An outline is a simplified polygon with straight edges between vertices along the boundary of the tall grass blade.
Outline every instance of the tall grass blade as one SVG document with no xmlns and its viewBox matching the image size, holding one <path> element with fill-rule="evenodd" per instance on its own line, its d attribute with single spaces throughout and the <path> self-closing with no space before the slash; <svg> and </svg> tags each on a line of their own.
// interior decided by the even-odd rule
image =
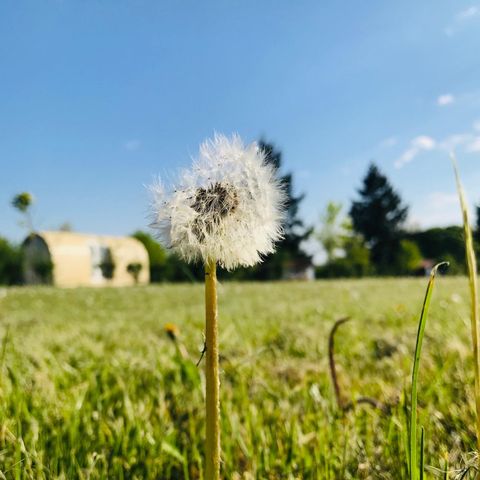
<svg viewBox="0 0 480 480">
<path fill-rule="evenodd" d="M 417 335 L 412 376 L 410 411 L 409 438 L 410 442 L 410 463 L 409 468 L 411 480 L 419 480 L 419 466 L 417 460 L 418 449 L 417 446 L 417 391 L 418 375 L 420 363 L 421 352 L 426 322 L 433 290 L 436 273 L 441 266 L 449 264 L 445 262 L 436 265 L 432 270 L 427 288 L 425 297 L 420 317 Z"/>
<path fill-rule="evenodd" d="M 473 243 L 473 238 L 469 218 L 469 214 L 465 192 L 461 183 L 456 161 L 455 157 L 452 154 L 452 159 L 463 218 L 466 255 L 471 301 L 471 330 L 473 347 L 475 388 L 476 420 L 477 446 L 477 451 L 480 451 L 480 356 L 479 352 L 480 338 L 480 321 L 478 297 L 478 288 L 477 263 Z"/>
<path fill-rule="evenodd" d="M 425 430 L 422 425 L 421 430 L 421 435 L 420 456 L 420 470 L 419 474 L 420 480 L 424 480 L 424 456 L 425 436 Z"/>
</svg>

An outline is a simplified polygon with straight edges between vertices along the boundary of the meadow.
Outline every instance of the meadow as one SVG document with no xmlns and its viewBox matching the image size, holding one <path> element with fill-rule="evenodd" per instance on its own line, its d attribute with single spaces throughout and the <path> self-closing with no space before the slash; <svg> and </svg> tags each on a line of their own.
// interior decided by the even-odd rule
<svg viewBox="0 0 480 480">
<path fill-rule="evenodd" d="M 13 288 L 0 290 L 0 479 L 201 479 L 204 445 L 204 365 L 196 366 L 203 345 L 204 301 L 202 284 L 165 285 L 119 289 L 97 289 Z M 406 452 L 407 430 L 404 394 L 409 391 L 415 339 L 427 278 L 319 281 L 308 283 L 224 283 L 219 286 L 219 303 L 223 479 L 408 479 Z M 468 287 L 466 278 L 439 277 L 436 283 L 424 341 L 419 381 L 419 423 L 425 427 L 425 459 L 427 478 L 460 478 L 475 448 L 475 429 Z M 343 413 L 337 406 L 329 371 L 328 335 L 336 319 L 349 316 L 352 320 L 339 327 L 336 337 L 336 363 L 344 397 L 350 401 L 362 396 L 374 397 L 386 407 L 382 410 L 363 403 Z M 175 324 L 180 331 L 175 342 L 166 334 L 165 324 Z M 462 478 L 475 478 L 473 469 Z"/>
</svg>

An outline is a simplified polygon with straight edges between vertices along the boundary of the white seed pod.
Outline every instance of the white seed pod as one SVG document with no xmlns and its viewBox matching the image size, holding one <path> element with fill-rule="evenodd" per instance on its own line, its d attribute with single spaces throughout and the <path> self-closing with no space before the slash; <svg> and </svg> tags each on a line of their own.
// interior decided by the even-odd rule
<svg viewBox="0 0 480 480">
<path fill-rule="evenodd" d="M 153 220 L 151 224 L 162 244 L 171 249 L 186 261 L 215 261 L 223 267 L 230 270 L 238 266 L 251 266 L 261 261 L 263 256 L 273 252 L 275 243 L 282 237 L 282 221 L 284 217 L 285 192 L 276 176 L 274 167 L 266 162 L 264 153 L 255 142 L 245 147 L 237 134 L 229 138 L 216 133 L 213 140 L 207 140 L 200 147 L 199 158 L 195 160 L 191 169 L 182 171 L 177 186 L 168 189 L 159 181 L 151 187 L 153 198 Z"/>
</svg>

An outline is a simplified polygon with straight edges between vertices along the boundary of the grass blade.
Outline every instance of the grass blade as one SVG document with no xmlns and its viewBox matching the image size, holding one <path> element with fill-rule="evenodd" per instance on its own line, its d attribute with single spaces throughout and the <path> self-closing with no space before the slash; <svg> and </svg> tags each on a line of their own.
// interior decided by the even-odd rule
<svg viewBox="0 0 480 480">
<path fill-rule="evenodd" d="M 420 456 L 420 467 L 419 476 L 420 480 L 424 480 L 424 454 L 425 434 L 425 430 L 422 426 L 421 429 L 421 435 Z"/>
<path fill-rule="evenodd" d="M 409 468 L 411 480 L 419 480 L 418 472 L 419 468 L 417 461 L 417 455 L 418 451 L 417 446 L 417 389 L 418 375 L 420 363 L 421 352 L 424 334 L 431 299 L 434 285 L 435 277 L 439 267 L 443 265 L 448 265 L 448 263 L 444 262 L 435 266 L 432 270 L 427 288 L 425 297 L 420 317 L 417 335 L 412 376 L 412 380 L 410 410 L 410 423 L 409 427 L 410 447 L 410 463 Z"/>
<path fill-rule="evenodd" d="M 473 243 L 473 238 L 469 218 L 469 214 L 465 192 L 461 183 L 455 158 L 452 154 L 452 159 L 463 219 L 467 266 L 471 299 L 471 331 L 473 347 L 474 364 L 475 386 L 476 420 L 477 446 L 477 450 L 480 451 L 480 357 L 479 353 L 480 337 L 480 320 L 478 298 L 478 289 L 477 266 L 476 258 Z"/>
</svg>

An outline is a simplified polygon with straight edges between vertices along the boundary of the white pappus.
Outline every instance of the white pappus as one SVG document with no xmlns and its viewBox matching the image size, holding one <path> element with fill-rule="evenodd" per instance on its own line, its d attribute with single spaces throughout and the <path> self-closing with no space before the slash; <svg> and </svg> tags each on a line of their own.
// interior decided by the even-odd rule
<svg viewBox="0 0 480 480">
<path fill-rule="evenodd" d="M 239 266 L 251 266 L 261 261 L 262 257 L 274 251 L 275 242 L 282 238 L 282 223 L 284 216 L 285 192 L 276 176 L 274 167 L 266 161 L 264 153 L 255 142 L 245 147 L 238 134 L 230 138 L 216 133 L 213 139 L 205 141 L 200 147 L 199 157 L 194 162 L 192 168 L 181 172 L 177 185 L 168 189 L 159 181 L 150 187 L 153 197 L 153 220 L 151 225 L 160 241 L 187 261 L 216 261 L 221 266 L 229 270 Z"/>
</svg>

